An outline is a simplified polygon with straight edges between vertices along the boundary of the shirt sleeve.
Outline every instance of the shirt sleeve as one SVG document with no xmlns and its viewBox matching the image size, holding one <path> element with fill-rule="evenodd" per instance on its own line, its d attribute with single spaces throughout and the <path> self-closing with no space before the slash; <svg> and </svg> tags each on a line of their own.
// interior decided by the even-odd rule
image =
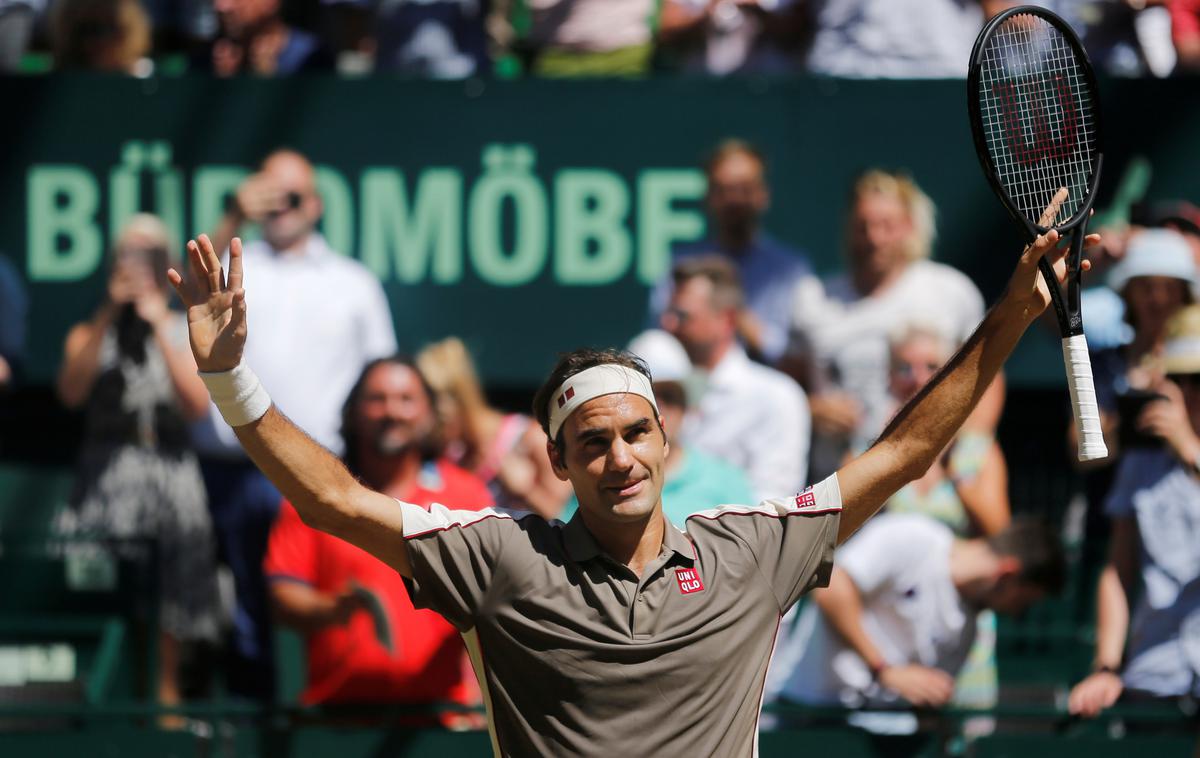
<svg viewBox="0 0 1200 758">
<path fill-rule="evenodd" d="M 783 613 L 809 590 L 827 585 L 831 574 L 842 505 L 839 485 L 835 474 L 794 496 L 767 500 L 754 507 L 732 506 L 697 514 L 691 519 L 700 519 L 706 529 L 723 531 L 732 534 L 746 545 Z"/>
<path fill-rule="evenodd" d="M 316 583 L 316 532 L 302 522 L 298 514 L 290 503 L 284 502 L 269 535 L 267 549 L 263 565 L 263 571 L 268 580 L 293 580 L 312 585 Z"/>
<path fill-rule="evenodd" d="M 478 511 L 451 510 L 436 503 L 428 511 L 416 505 L 401 503 L 403 510 L 403 527 L 412 573 L 405 581 L 414 606 L 434 610 L 462 632 L 473 627 L 496 577 L 505 536 L 511 537 L 516 530 L 512 518 L 490 508 Z"/>
<path fill-rule="evenodd" d="M 393 355 L 397 350 L 394 323 L 387 298 L 378 280 L 368 272 L 364 272 L 367 284 L 363 291 L 364 303 L 363 344 L 364 356 L 366 360 Z"/>
</svg>

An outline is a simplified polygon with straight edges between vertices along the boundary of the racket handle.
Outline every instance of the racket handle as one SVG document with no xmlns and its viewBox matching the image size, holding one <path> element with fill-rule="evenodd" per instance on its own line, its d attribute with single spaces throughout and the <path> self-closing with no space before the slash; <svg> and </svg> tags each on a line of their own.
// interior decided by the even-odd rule
<svg viewBox="0 0 1200 758">
<path fill-rule="evenodd" d="M 1102 459 L 1108 456 L 1099 417 L 1099 412 L 1086 340 L 1082 333 L 1063 339 L 1063 349 L 1070 397 L 1078 439 L 1078 460 L 1083 461 Z"/>
</svg>

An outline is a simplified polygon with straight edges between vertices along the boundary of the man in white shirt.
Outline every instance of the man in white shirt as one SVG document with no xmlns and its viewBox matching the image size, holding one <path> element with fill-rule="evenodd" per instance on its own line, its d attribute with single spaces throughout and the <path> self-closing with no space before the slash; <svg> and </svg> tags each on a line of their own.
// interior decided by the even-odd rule
<svg viewBox="0 0 1200 758">
<path fill-rule="evenodd" d="M 246 346 L 246 354 L 276 389 L 276 404 L 312 438 L 336 454 L 342 453 L 341 406 L 365 364 L 396 351 L 394 328 L 386 297 L 378 280 L 361 264 L 332 250 L 315 228 L 324 210 L 311 164 L 301 154 L 281 149 L 266 158 L 259 173 L 245 180 L 214 236 L 223 250 L 243 222 L 259 223 L 263 239 L 246 244 L 243 255 L 254 272 L 255 329 Z M 268 699 L 274 691 L 267 600 L 261 567 L 268 534 L 279 508 L 280 495 L 246 457 L 233 432 L 215 410 L 194 429 L 194 439 L 202 464 L 223 559 L 230 565 L 234 578 L 237 603 L 231 647 L 230 689 L 240 694 Z"/>
<path fill-rule="evenodd" d="M 748 476 L 756 498 L 763 499 L 797 493 L 806 483 L 810 422 L 808 403 L 803 390 L 791 379 L 780 372 L 751 361 L 737 340 L 737 319 L 743 304 L 743 294 L 734 266 L 720 256 L 696 256 L 679 261 L 673 270 L 674 286 L 669 306 L 662 318 L 663 327 L 680 341 L 696 369 L 706 372 L 704 393 L 682 429 L 686 443 L 743 469 Z"/>
<path fill-rule="evenodd" d="M 782 700 L 815 705 L 894 705 L 899 698 L 914 706 L 943 706 L 953 695 L 954 677 L 966 659 L 974 639 L 978 612 L 986 607 L 1002 613 L 1019 614 L 1048 593 L 1058 593 L 1065 580 L 1065 561 L 1058 537 L 1042 523 L 1019 519 L 994 537 L 968 540 L 956 539 L 947 526 L 918 514 L 884 514 L 877 516 L 839 550 L 829 587 L 813 592 L 813 603 L 804 608 L 791 633 L 781 640 L 768 682 L 768 690 Z"/>
</svg>

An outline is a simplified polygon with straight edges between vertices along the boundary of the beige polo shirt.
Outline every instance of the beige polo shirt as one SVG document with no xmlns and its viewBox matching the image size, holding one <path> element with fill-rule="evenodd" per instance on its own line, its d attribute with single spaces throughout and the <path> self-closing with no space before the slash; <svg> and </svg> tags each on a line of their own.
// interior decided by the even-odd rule
<svg viewBox="0 0 1200 758">
<path fill-rule="evenodd" d="M 668 523 L 660 556 L 646 567 L 641 578 L 603 552 L 578 515 L 565 525 L 530 514 L 515 518 L 492 510 L 469 512 L 404 505 L 404 531 L 414 572 L 408 583 L 414 605 L 438 611 L 462 632 L 483 690 L 495 754 L 507 756 L 748 756 L 757 754 L 757 725 L 766 673 L 781 616 L 804 593 L 829 581 L 842 501 L 835 475 L 793 497 L 764 501 L 756 507 L 728 506 L 691 515 L 683 532 Z"/>
</svg>

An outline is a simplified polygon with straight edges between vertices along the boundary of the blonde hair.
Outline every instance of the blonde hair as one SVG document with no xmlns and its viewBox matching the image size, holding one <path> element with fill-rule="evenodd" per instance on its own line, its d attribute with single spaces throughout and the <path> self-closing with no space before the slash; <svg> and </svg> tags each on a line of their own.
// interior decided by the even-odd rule
<svg viewBox="0 0 1200 758">
<path fill-rule="evenodd" d="M 908 175 L 897 172 L 890 172 L 880 169 L 870 169 L 861 175 L 855 183 L 851 193 L 852 204 L 869 195 L 881 195 L 896 198 L 905 209 L 912 225 L 912 234 L 904 245 L 906 260 L 915 261 L 929 258 L 936 235 L 936 208 L 932 201 Z"/>
<path fill-rule="evenodd" d="M 160 289 L 166 289 L 168 285 L 166 274 L 171 262 L 170 241 L 170 233 L 164 222 L 157 216 L 147 213 L 138 213 L 129 217 L 117 234 L 111 252 L 111 259 L 114 266 L 120 256 L 129 252 L 136 251 L 144 257 L 144 263 L 150 267 L 156 283 Z"/>
<path fill-rule="evenodd" d="M 462 461 L 471 468 L 483 452 L 485 419 L 490 410 L 469 351 L 458 337 L 449 337 L 427 346 L 417 353 L 415 360 L 419 370 L 435 393 L 438 414 L 445 428 L 456 428 L 462 436 L 465 449 Z"/>
<path fill-rule="evenodd" d="M 51 13 L 51 36 L 55 66 L 60 69 L 83 69 L 131 74 L 139 60 L 146 56 L 151 48 L 151 26 L 149 16 L 138 0 L 57 0 Z"/>
</svg>

